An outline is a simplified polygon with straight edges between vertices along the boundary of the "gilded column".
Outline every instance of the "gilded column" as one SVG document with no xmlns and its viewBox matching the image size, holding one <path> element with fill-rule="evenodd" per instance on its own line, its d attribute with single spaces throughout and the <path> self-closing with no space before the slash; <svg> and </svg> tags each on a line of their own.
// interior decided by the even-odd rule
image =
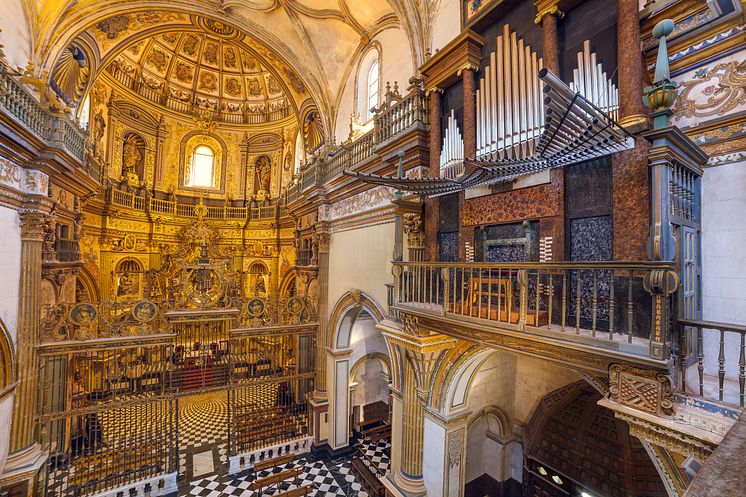
<svg viewBox="0 0 746 497">
<path fill-rule="evenodd" d="M 326 355 L 327 333 L 329 305 L 328 298 L 329 259 L 330 239 L 330 222 L 322 221 L 316 225 L 316 237 L 318 273 L 318 319 L 319 323 L 316 340 L 315 378 L 314 399 L 319 401 L 327 399 L 326 386 Z"/>
<path fill-rule="evenodd" d="M 38 367 L 36 349 L 40 339 L 40 289 L 42 274 L 42 251 L 45 215 L 39 212 L 25 212 L 20 214 L 21 226 L 21 265 L 19 295 L 17 347 L 17 357 L 18 377 L 21 381 L 17 389 L 13 409 L 10 440 L 10 454 L 22 452 L 32 447 L 36 442 L 36 430 L 35 419 L 37 411 L 38 385 Z"/>
<path fill-rule="evenodd" d="M 627 127 L 638 127 L 646 125 L 647 117 L 642 101 L 643 91 L 643 60 L 642 56 L 639 14 L 639 5 L 637 0 L 617 0 L 618 15 L 617 19 L 618 55 L 619 107 L 619 123 Z"/>
<path fill-rule="evenodd" d="M 534 23 L 541 25 L 543 38 L 543 66 L 559 77 L 560 74 L 559 57 L 558 22 L 565 14 L 557 7 L 558 0 L 540 0 L 535 2 L 537 10 L 537 16 Z"/>
<path fill-rule="evenodd" d="M 423 476 L 424 419 L 425 407 L 428 401 L 433 370 L 441 355 L 452 348 L 456 341 L 452 338 L 420 329 L 416 317 L 404 314 L 400 317 L 404 327 L 398 330 L 382 330 L 395 357 L 404 364 L 401 378 L 395 380 L 394 386 L 400 389 L 402 402 L 401 413 L 401 433 L 400 440 L 392 440 L 392 460 L 397 459 L 399 463 L 398 470 L 393 471 L 388 479 L 399 491 L 407 495 L 420 495 L 425 492 Z M 397 420 L 392 420 L 392 424 L 396 424 Z"/>
</svg>

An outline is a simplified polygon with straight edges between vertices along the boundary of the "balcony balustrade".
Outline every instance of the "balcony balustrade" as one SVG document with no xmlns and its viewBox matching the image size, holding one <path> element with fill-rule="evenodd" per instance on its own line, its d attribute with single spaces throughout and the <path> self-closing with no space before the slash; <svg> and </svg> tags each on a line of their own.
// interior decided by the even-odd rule
<svg viewBox="0 0 746 497">
<path fill-rule="evenodd" d="M 452 318 L 478 322 L 499 328 L 559 336 L 572 341 L 578 341 L 647 356 L 652 341 L 668 339 L 651 332 L 656 323 L 667 322 L 671 314 L 671 293 L 662 288 L 663 301 L 654 302 L 658 295 L 646 289 L 646 282 L 658 274 L 669 274 L 673 267 L 668 263 L 645 262 L 523 263 L 453 263 L 395 262 L 394 307 L 400 311 L 411 309 Z"/>
<path fill-rule="evenodd" d="M 185 204 L 174 201 L 141 196 L 134 193 L 111 187 L 107 195 L 108 201 L 114 204 L 141 211 L 149 211 L 153 213 L 168 214 L 180 217 L 197 217 L 194 204 Z M 271 220 L 288 215 L 285 209 L 277 204 L 252 207 L 250 206 L 206 206 L 205 219 L 214 220 L 247 220 L 258 221 Z"/>
<path fill-rule="evenodd" d="M 303 192 L 313 187 L 322 185 L 341 175 L 344 170 L 356 170 L 362 165 L 369 162 L 374 156 L 373 150 L 380 144 L 403 135 L 418 127 L 426 129 L 429 124 L 428 100 L 420 87 L 416 84 L 408 95 L 402 98 L 396 94 L 388 93 L 385 101 L 374 117 L 374 129 L 358 137 L 354 141 L 341 145 L 325 156 L 317 159 L 297 175 L 294 182 L 286 189 L 286 202 L 291 203 L 299 199 Z"/>
<path fill-rule="evenodd" d="M 53 112 L 44 108 L 34 96 L 8 72 L 0 67 L 0 110 L 21 126 L 45 142 L 49 147 L 63 149 L 77 161 L 79 167 L 92 177 L 99 181 L 100 173 L 98 162 L 88 159 L 86 151 L 86 145 L 88 141 L 88 131 L 83 129 L 72 119 L 60 112 Z"/>
<path fill-rule="evenodd" d="M 519 263 L 455 263 L 393 262 L 395 281 L 389 291 L 390 315 L 395 319 L 402 313 L 412 313 L 496 332 L 516 332 L 568 342 L 600 351 L 618 351 L 632 359 L 674 361 L 677 365 L 670 370 L 680 393 L 744 407 L 746 398 L 746 326 L 677 318 L 676 293 L 678 281 L 672 264 L 663 262 L 610 262 Z"/>
<path fill-rule="evenodd" d="M 678 355 L 679 374 L 681 391 L 712 400 L 745 406 L 746 366 L 746 326 L 697 320 L 678 319 L 678 336 L 679 340 Z"/>
</svg>

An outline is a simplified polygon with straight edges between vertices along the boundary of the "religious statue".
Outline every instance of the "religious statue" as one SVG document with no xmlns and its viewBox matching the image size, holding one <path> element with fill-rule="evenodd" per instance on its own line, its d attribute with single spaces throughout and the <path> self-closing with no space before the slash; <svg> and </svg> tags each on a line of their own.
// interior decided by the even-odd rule
<svg viewBox="0 0 746 497">
<path fill-rule="evenodd" d="M 119 296 L 134 295 L 136 291 L 134 279 L 128 271 L 126 271 L 119 277 L 119 284 L 117 292 L 118 297 Z"/>
<path fill-rule="evenodd" d="M 263 156 L 256 161 L 257 191 L 262 191 L 269 192 L 271 183 L 271 163 L 269 157 Z"/>
<path fill-rule="evenodd" d="M 122 174 L 130 183 L 137 184 L 139 179 L 137 173 L 137 169 L 143 159 L 140 142 L 137 135 L 131 134 L 126 137 L 123 147 L 122 160 Z"/>
</svg>

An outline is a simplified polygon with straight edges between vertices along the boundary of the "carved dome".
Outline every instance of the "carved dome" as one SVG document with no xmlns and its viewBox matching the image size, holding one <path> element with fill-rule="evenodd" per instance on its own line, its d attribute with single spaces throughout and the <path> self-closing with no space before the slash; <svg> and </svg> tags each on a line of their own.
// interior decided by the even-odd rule
<svg viewBox="0 0 746 497">
<path fill-rule="evenodd" d="M 256 124 L 284 119 L 294 112 L 284 84 L 291 86 L 296 93 L 304 93 L 303 83 L 296 74 L 286 68 L 283 83 L 261 57 L 242 42 L 237 41 L 234 28 L 215 22 L 203 22 L 203 31 L 170 32 L 149 37 L 132 44 L 117 55 L 107 67 L 107 72 L 122 84 L 150 101 L 178 112 L 191 115 L 207 113 L 213 120 L 237 124 Z"/>
</svg>

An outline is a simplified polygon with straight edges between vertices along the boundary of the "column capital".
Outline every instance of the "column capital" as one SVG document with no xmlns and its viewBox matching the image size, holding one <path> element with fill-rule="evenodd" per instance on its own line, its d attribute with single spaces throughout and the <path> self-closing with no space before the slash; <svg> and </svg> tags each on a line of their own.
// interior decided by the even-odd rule
<svg viewBox="0 0 746 497">
<path fill-rule="evenodd" d="M 465 71 L 469 71 L 476 72 L 479 70 L 479 66 L 477 64 L 473 63 L 466 63 L 465 65 L 458 69 L 457 74 L 457 76 L 461 77 Z"/>
<path fill-rule="evenodd" d="M 434 87 L 427 90 L 426 93 L 427 96 L 432 96 L 433 93 L 438 94 L 442 94 L 444 93 L 444 89 L 438 87 Z"/>
<path fill-rule="evenodd" d="M 48 216 L 43 213 L 36 211 L 25 211 L 20 213 L 21 231 L 21 239 L 31 241 L 43 241 L 46 230 L 46 224 Z"/>
<path fill-rule="evenodd" d="M 559 0 L 535 0 L 535 6 L 537 10 L 537 14 L 535 20 L 535 24 L 541 25 L 545 17 L 549 15 L 555 16 L 556 18 L 560 19 L 564 17 L 564 12 L 560 10 L 558 6 Z"/>
</svg>

